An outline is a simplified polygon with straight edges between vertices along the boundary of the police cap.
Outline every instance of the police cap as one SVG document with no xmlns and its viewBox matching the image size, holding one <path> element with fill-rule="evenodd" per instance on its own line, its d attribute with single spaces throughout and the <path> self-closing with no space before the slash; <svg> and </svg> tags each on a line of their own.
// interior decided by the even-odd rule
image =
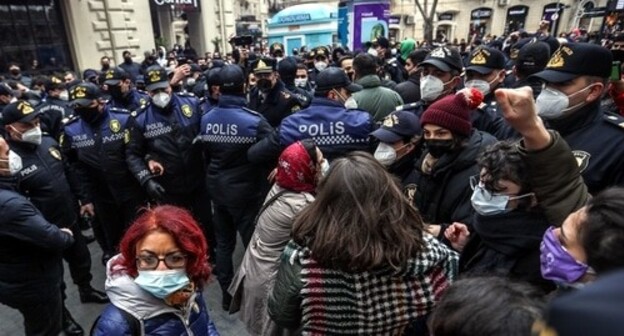
<svg viewBox="0 0 624 336">
<path fill-rule="evenodd" d="M 245 76 L 240 66 L 236 65 L 227 65 L 220 69 L 220 70 L 217 74 L 221 86 L 225 88 L 229 88 L 242 87 L 245 82 Z"/>
<path fill-rule="evenodd" d="M 146 88 L 148 91 L 152 91 L 160 89 L 166 89 L 169 85 L 169 81 L 167 73 L 165 69 L 160 66 L 156 65 L 155 66 L 151 66 L 146 69 L 145 80 Z"/>
<path fill-rule="evenodd" d="M 111 86 L 119 85 L 120 81 L 125 80 L 130 78 L 129 74 L 126 71 L 119 67 L 115 67 L 110 69 L 105 72 L 104 77 L 104 84 Z"/>
<path fill-rule="evenodd" d="M 317 78 L 316 76 L 317 91 L 322 92 L 326 92 L 338 88 L 345 88 L 351 92 L 356 92 L 361 90 L 362 88 L 360 85 L 352 83 L 347 75 L 341 68 L 333 67 L 329 67 L 318 73 Z"/>
<path fill-rule="evenodd" d="M 568 43 L 560 47 L 554 52 L 544 70 L 533 75 L 547 82 L 558 83 L 569 81 L 581 76 L 594 76 L 602 78 L 607 78 L 610 76 L 612 63 L 612 53 L 607 49 L 598 45 L 586 43 Z"/>
<path fill-rule="evenodd" d="M 385 117 L 380 128 L 379 128 L 370 134 L 386 144 L 392 144 L 406 138 L 410 138 L 421 133 L 421 130 L 419 118 L 413 113 L 409 111 L 395 111 Z"/>
<path fill-rule="evenodd" d="M 7 125 L 17 122 L 30 122 L 41 114 L 41 112 L 36 110 L 28 101 L 23 100 L 19 100 L 8 105 L 3 109 L 2 114 L 2 124 Z"/>
<path fill-rule="evenodd" d="M 435 49 L 428 53 L 423 62 L 420 63 L 420 65 L 424 65 L 428 64 L 433 66 L 445 72 L 450 72 L 451 70 L 455 70 L 461 73 L 463 66 L 461 56 L 459 52 L 456 48 L 452 48 L 443 46 Z"/>
<path fill-rule="evenodd" d="M 469 62 L 466 68 L 467 71 L 473 71 L 477 72 L 481 74 L 488 74 L 497 69 L 505 69 L 505 58 L 504 54 L 500 51 L 494 48 L 484 47 L 480 47 L 471 52 Z"/>
<path fill-rule="evenodd" d="M 276 64 L 275 60 L 267 57 L 260 57 L 253 65 L 253 70 L 255 74 L 271 73 L 276 70 Z"/>
<path fill-rule="evenodd" d="M 97 71 L 93 69 L 86 69 L 83 73 L 83 80 L 87 81 L 91 81 L 93 78 L 97 78 L 99 74 L 98 71 Z"/>
<path fill-rule="evenodd" d="M 46 92 L 48 92 L 54 90 L 60 89 L 62 90 L 66 88 L 65 85 L 64 81 L 60 78 L 56 76 L 51 76 L 45 81 L 44 85 Z"/>
<path fill-rule="evenodd" d="M 101 92 L 98 87 L 94 84 L 89 82 L 83 82 L 71 88 L 69 92 L 69 100 L 73 106 L 82 107 L 86 107 L 90 105 L 95 100 L 102 96 Z"/>
</svg>

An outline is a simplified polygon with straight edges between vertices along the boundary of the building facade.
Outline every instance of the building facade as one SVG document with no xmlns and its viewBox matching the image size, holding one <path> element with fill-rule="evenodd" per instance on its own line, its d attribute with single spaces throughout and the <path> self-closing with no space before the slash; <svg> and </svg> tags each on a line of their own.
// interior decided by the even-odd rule
<svg viewBox="0 0 624 336">
<path fill-rule="evenodd" d="M 563 32 L 569 32 L 576 27 L 590 31 L 599 31 L 607 4 L 607 0 L 562 0 L 558 1 L 550 0 L 440 0 L 435 11 L 434 24 L 434 38 L 439 34 L 451 41 L 455 39 L 469 39 L 476 34 L 482 36 L 489 34 L 499 36 L 520 29 L 524 29 L 530 32 L 536 31 L 541 20 L 548 20 L 551 24 L 551 34 L 556 35 Z M 391 7 L 392 15 L 390 20 L 391 38 L 397 41 L 410 37 L 414 38 L 419 41 L 423 39 L 423 19 L 414 1 L 400 0 L 394 0 Z"/>
</svg>

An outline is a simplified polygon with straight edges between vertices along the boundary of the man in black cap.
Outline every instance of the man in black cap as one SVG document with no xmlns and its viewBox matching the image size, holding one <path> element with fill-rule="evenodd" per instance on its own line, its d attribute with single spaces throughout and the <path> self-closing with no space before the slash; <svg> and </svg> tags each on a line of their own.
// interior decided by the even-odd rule
<svg viewBox="0 0 624 336">
<path fill-rule="evenodd" d="M 390 43 L 388 39 L 384 37 L 380 37 L 372 44 L 377 53 L 377 57 L 381 60 L 383 64 L 382 66 L 383 70 L 380 76 L 383 80 L 390 80 L 397 84 L 404 81 L 401 65 L 398 61 L 392 54 L 390 48 Z"/>
<path fill-rule="evenodd" d="M 536 100 L 539 115 L 547 123 L 549 127 L 558 131 L 570 146 L 579 164 L 584 180 L 591 194 L 596 194 L 609 186 L 624 186 L 624 118 L 618 115 L 606 113 L 601 109 L 600 101 L 605 91 L 611 71 L 612 56 L 609 50 L 601 46 L 585 43 L 570 43 L 562 46 L 554 52 L 544 71 L 532 75 L 546 82 L 546 85 Z"/>
<path fill-rule="evenodd" d="M 83 72 L 83 76 L 82 76 L 84 81 L 94 83 L 92 84 L 97 84 L 97 79 L 99 75 L 98 71 L 93 69 L 87 69 Z"/>
<path fill-rule="evenodd" d="M 375 158 L 382 164 L 387 167 L 388 171 L 396 176 L 404 183 L 413 169 L 416 160 L 420 157 L 421 151 L 419 144 L 420 136 L 422 132 L 419 118 L 414 114 L 408 111 L 394 111 L 384 119 L 381 127 L 370 134 L 380 142 L 374 154 Z M 409 191 L 404 189 L 406 196 L 410 196 Z M 402 185 L 406 188 L 406 182 Z"/>
<path fill-rule="evenodd" d="M 473 127 L 481 131 L 487 132 L 494 136 L 499 140 L 503 140 L 517 137 L 516 132 L 504 122 L 502 116 L 498 114 L 494 91 L 501 87 L 506 75 L 505 65 L 506 61 L 504 54 L 498 49 L 482 46 L 472 51 L 469 58 L 469 62 L 466 67 L 465 76 L 465 87 L 479 90 L 484 96 L 483 102 L 472 115 L 472 119 Z"/>
<path fill-rule="evenodd" d="M 275 60 L 263 57 L 257 60 L 252 66 L 254 74 L 257 79 L 256 87 L 249 93 L 249 108 L 263 115 L 273 127 L 277 127 L 283 118 L 299 110 L 301 105 L 298 99 L 284 87 L 284 83 L 280 80 L 276 70 L 276 65 Z"/>
<path fill-rule="evenodd" d="M 284 57 L 284 49 L 283 44 L 279 43 L 280 42 L 275 42 L 270 46 L 269 50 L 270 54 L 276 61 L 277 62 L 281 61 Z"/>
<path fill-rule="evenodd" d="M 515 88 L 526 86 L 530 86 L 533 91 L 534 98 L 537 98 L 541 91 L 543 83 L 539 78 L 533 77 L 529 77 L 532 75 L 543 70 L 550 59 L 550 47 L 544 42 L 535 41 L 526 44 L 519 49 L 512 71 L 517 80 L 511 85 Z"/>
<path fill-rule="evenodd" d="M 112 98 L 107 102 L 111 107 L 128 110 L 129 111 L 134 111 L 146 104 L 149 99 L 148 95 L 140 92 L 133 87 L 131 75 L 120 67 L 116 67 L 105 72 L 104 77 L 104 84 L 107 92 Z"/>
<path fill-rule="evenodd" d="M 184 207 L 190 210 L 204 226 L 209 240 L 211 240 L 211 204 L 205 187 L 202 157 L 198 147 L 193 146 L 193 141 L 199 133 L 201 111 L 198 98 L 189 93 L 173 93 L 165 69 L 158 66 L 147 68 L 146 79 L 146 87 L 151 97 L 150 101 L 133 114 L 128 123 L 129 139 L 126 145 L 126 159 L 130 170 L 145 190 L 152 201 Z"/>
<path fill-rule="evenodd" d="M 125 143 L 128 138 L 128 130 L 126 126 L 131 113 L 127 110 L 113 107 L 105 102 L 101 90 L 93 83 L 82 83 L 70 89 L 70 102 L 74 108 L 76 115 L 65 124 L 60 143 L 62 153 L 72 170 L 75 171 L 82 186 L 86 199 L 81 201 L 94 204 L 95 216 L 93 223 L 94 233 L 103 252 L 102 259 L 104 263 L 117 253 L 116 249 L 125 230 L 132 222 L 139 207 L 144 204 L 145 197 L 138 183 L 128 169 L 125 158 Z"/>
<path fill-rule="evenodd" d="M 201 118 L 201 130 L 198 139 L 203 148 L 206 168 L 206 180 L 214 205 L 214 222 L 216 242 L 216 272 L 222 291 L 222 304 L 224 311 L 229 309 L 231 297 L 227 292 L 234 274 L 232 257 L 236 244 L 236 232 L 239 232 L 243 243 L 246 249 L 254 230 L 254 220 L 267 189 L 266 182 L 270 169 L 253 164 L 248 161 L 246 153 L 250 146 L 272 133 L 273 129 L 262 115 L 244 107 L 246 103 L 244 92 L 245 77 L 241 68 L 236 65 L 227 65 L 218 72 L 221 94 L 217 106 Z"/>
<path fill-rule="evenodd" d="M 270 136 L 251 147 L 248 153 L 250 161 L 256 163 L 274 163 L 283 149 L 294 142 L 305 139 L 313 139 L 324 155 L 330 160 L 334 159 L 354 150 L 362 150 L 372 152 L 369 135 L 374 129 L 374 120 L 368 112 L 348 109 L 343 106 L 352 93 L 362 90 L 361 85 L 353 84 L 342 69 L 335 67 L 331 67 L 319 73 L 316 90 L 311 105 L 307 108 L 285 118 L 278 127 Z"/>
<path fill-rule="evenodd" d="M 286 89 L 290 91 L 299 101 L 301 108 L 307 108 L 311 102 L 312 98 L 312 94 L 308 91 L 301 87 L 295 85 L 295 79 L 297 75 L 298 69 L 298 65 L 296 59 L 292 56 L 290 56 L 285 58 L 278 63 L 278 71 L 280 78 L 284 84 Z M 305 73 L 305 74 L 307 78 L 307 73 Z"/>
<path fill-rule="evenodd" d="M 75 241 L 73 245 L 64 251 L 63 256 L 68 263 L 72 279 L 79 288 L 81 302 L 107 303 L 108 299 L 105 293 L 94 289 L 91 285 L 92 276 L 91 271 L 91 256 L 89 250 L 77 224 L 77 216 L 78 206 L 76 199 L 81 200 L 80 213 L 93 213 L 93 205 L 87 201 L 82 189 L 74 174 L 67 167 L 64 163 L 56 141 L 52 138 L 42 134 L 39 124 L 40 113 L 26 101 L 18 101 L 9 105 L 3 112 L 3 124 L 7 140 L 11 148 L 21 157 L 23 168 L 16 174 L 18 191 L 29 198 L 35 207 L 41 212 L 48 222 L 55 224 L 60 228 L 67 228 L 72 231 Z M 82 329 L 73 319 L 68 310 L 64 307 L 63 316 L 63 325 L 65 332 L 74 335 L 82 335 Z M 65 298 L 65 283 L 62 287 L 64 300 Z"/>
<path fill-rule="evenodd" d="M 457 88 L 462 82 L 460 75 L 463 69 L 463 66 L 460 53 L 457 49 L 449 47 L 438 47 L 427 54 L 424 60 L 418 64 L 421 70 L 419 87 L 420 95 L 420 101 L 397 107 L 397 110 L 404 110 L 409 111 L 420 117 L 427 107 L 436 101 L 450 94 L 454 94 Z"/>
<path fill-rule="evenodd" d="M 68 104 L 68 93 L 64 81 L 56 76 L 50 76 L 44 85 L 47 96 L 43 102 L 37 108 L 41 115 L 40 115 L 42 130 L 43 131 L 49 134 L 58 141 L 61 133 L 63 121 L 73 115 L 73 111 Z"/>
</svg>

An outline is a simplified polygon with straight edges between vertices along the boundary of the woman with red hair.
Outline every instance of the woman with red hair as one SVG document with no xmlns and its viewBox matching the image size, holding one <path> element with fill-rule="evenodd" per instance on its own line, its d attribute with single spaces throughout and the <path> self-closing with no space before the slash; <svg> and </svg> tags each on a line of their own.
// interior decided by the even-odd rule
<svg viewBox="0 0 624 336">
<path fill-rule="evenodd" d="M 209 317 L 202 293 L 203 286 L 209 278 L 210 270 L 207 260 L 207 244 L 201 229 L 188 211 L 178 207 L 164 205 L 147 210 L 129 227 L 120 244 L 121 253 L 110 260 L 107 265 L 106 291 L 111 301 L 94 325 L 91 335 L 177 335 L 218 336 L 219 334 Z"/>
<path fill-rule="evenodd" d="M 279 263 L 279 259 L 290 237 L 294 217 L 304 208 L 314 201 L 317 182 L 328 165 L 321 152 L 312 140 L 303 140 L 295 143 L 286 148 L 280 156 L 278 162 L 275 175 L 275 183 L 268 195 L 264 204 L 258 215 L 255 230 L 238 272 L 234 278 L 229 290 L 233 297 L 233 301 L 230 307 L 230 312 L 240 311 L 240 317 L 251 335 L 286 335 L 290 333 L 280 328 L 272 322 L 268 315 L 267 306 L 268 295 L 272 288 Z"/>
</svg>

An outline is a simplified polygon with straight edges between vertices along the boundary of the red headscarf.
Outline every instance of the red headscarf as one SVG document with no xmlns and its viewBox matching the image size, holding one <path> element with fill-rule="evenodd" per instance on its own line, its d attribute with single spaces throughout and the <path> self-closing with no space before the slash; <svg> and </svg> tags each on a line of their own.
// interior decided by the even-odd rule
<svg viewBox="0 0 624 336">
<path fill-rule="evenodd" d="M 285 149 L 280 156 L 278 162 L 276 178 L 276 182 L 280 187 L 297 192 L 313 192 L 316 187 L 316 163 L 312 161 L 310 156 L 300 141 L 292 144 Z"/>
</svg>

